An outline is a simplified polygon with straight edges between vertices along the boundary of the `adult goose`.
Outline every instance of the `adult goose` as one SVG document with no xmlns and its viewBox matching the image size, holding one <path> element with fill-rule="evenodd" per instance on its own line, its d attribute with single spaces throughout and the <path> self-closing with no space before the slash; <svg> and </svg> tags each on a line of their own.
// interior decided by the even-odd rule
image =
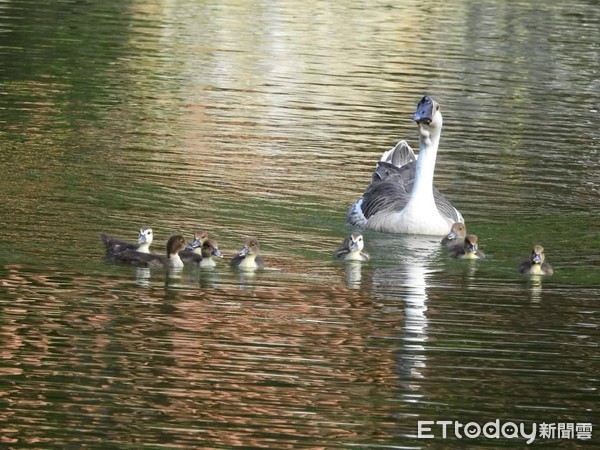
<svg viewBox="0 0 600 450">
<path fill-rule="evenodd" d="M 406 141 L 401 141 L 392 149 L 384 153 L 377 165 L 370 184 L 360 199 L 351 206 L 346 220 L 352 225 L 369 230 L 384 232 L 444 236 L 454 223 L 458 222 L 465 223 L 461 213 L 433 187 L 434 170 L 443 122 L 439 104 L 428 96 L 423 96 L 412 118 L 417 124 L 419 135 L 419 152 L 418 159 Z"/>
</svg>

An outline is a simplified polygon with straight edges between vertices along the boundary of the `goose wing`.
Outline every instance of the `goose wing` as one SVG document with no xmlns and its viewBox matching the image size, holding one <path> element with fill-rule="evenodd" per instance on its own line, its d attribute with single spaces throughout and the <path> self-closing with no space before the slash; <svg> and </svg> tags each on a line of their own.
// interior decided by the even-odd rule
<svg viewBox="0 0 600 450">
<path fill-rule="evenodd" d="M 413 187 L 416 169 L 416 161 L 409 162 L 400 167 L 385 161 L 379 161 L 377 166 L 373 175 L 373 180 L 364 193 L 362 199 L 361 208 L 365 218 L 368 219 L 374 215 L 382 211 L 389 212 L 399 212 L 405 207 L 410 197 Z M 440 192 L 437 188 L 433 187 L 434 200 L 440 214 L 451 219 L 455 222 L 463 222 L 462 216 Z"/>
</svg>

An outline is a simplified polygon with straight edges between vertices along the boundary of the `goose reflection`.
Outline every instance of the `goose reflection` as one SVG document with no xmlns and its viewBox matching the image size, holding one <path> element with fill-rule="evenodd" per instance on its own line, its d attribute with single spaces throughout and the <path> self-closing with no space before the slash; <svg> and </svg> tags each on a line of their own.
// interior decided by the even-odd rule
<svg viewBox="0 0 600 450">
<path fill-rule="evenodd" d="M 398 370 L 402 380 L 411 390 L 420 388 L 414 384 L 415 379 L 424 378 L 423 371 L 426 366 L 425 344 L 428 340 L 427 330 L 428 326 L 427 310 L 428 294 L 428 279 L 433 271 L 437 256 L 442 249 L 438 238 L 434 237 L 406 235 L 398 236 L 383 235 L 378 239 L 372 238 L 374 258 L 392 248 L 397 249 L 393 255 L 389 255 L 398 261 L 394 267 L 379 268 L 374 271 L 373 280 L 375 296 L 384 297 L 389 301 L 390 297 L 396 297 L 404 313 L 404 321 L 400 338 L 403 344 L 397 356 Z"/>
</svg>

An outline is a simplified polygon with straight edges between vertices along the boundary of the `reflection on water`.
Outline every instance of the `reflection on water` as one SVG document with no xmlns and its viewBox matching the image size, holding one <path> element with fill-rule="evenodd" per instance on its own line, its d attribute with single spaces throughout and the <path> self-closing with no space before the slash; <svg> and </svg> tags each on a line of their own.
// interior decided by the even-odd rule
<svg viewBox="0 0 600 450">
<path fill-rule="evenodd" d="M 370 2 L 368 6 L 343 2 L 115 2 L 35 2 L 18 0 L 0 3 L 0 123 L 1 163 L 0 245 L 0 437 L 11 448 L 129 447 L 204 448 L 392 448 L 447 447 L 457 442 L 416 440 L 417 420 L 597 422 L 599 251 L 598 205 L 598 50 L 600 18 L 595 1 L 557 2 Z M 368 263 L 341 263 L 330 256 L 349 229 L 344 223 L 347 208 L 362 192 L 381 153 L 402 138 L 414 144 L 418 136 L 409 115 L 425 92 L 441 102 L 445 126 L 436 169 L 436 186 L 459 208 L 488 258 L 480 262 L 449 259 L 437 239 L 365 233 Z M 121 237 L 148 223 L 154 228 L 156 250 L 172 235 L 203 228 L 217 239 L 225 256 L 214 269 L 185 268 L 177 272 L 106 264 L 98 235 L 102 230 Z M 237 273 L 226 264 L 246 236 L 258 237 L 268 270 Z M 543 244 L 556 273 L 552 277 L 532 278 L 516 273 L 520 260 L 535 243 Z M 553 446 L 582 443 L 555 438 Z M 497 445 L 522 446 L 520 441 L 499 441 Z"/>
</svg>

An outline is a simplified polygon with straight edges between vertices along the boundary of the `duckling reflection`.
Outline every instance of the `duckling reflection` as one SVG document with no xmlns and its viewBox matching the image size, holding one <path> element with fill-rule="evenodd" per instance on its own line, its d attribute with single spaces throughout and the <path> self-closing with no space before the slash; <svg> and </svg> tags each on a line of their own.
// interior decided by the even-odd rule
<svg viewBox="0 0 600 450">
<path fill-rule="evenodd" d="M 144 267 L 136 267 L 136 284 L 140 285 L 141 286 L 146 287 L 150 286 L 151 271 L 150 268 Z"/>
<path fill-rule="evenodd" d="M 345 265 L 345 276 L 346 286 L 351 289 L 359 289 L 361 285 L 362 275 L 362 265 L 360 261 L 350 260 Z"/>
</svg>

